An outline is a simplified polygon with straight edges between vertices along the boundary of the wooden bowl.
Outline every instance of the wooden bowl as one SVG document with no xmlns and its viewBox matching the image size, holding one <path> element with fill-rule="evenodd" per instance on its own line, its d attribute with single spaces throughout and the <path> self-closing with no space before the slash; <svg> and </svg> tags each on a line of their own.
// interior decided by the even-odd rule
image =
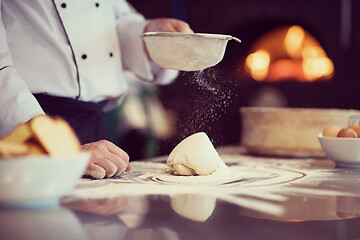
<svg viewBox="0 0 360 240">
<path fill-rule="evenodd" d="M 245 147 L 249 154 L 272 156 L 295 157 L 323 157 L 325 156 L 318 139 L 318 134 L 322 132 L 327 126 L 335 125 L 341 128 L 347 126 L 349 117 L 360 114 L 360 111 L 354 110 L 330 109 L 315 109 L 293 108 L 273 108 L 251 107 L 245 107 L 240 109 L 242 124 L 242 128 L 241 145 Z"/>
</svg>

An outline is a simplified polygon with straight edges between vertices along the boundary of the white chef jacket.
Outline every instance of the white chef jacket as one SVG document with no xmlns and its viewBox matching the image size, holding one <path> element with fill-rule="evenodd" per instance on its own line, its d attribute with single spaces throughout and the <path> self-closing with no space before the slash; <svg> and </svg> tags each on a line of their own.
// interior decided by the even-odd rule
<svg viewBox="0 0 360 240">
<path fill-rule="evenodd" d="M 146 22 L 142 15 L 132 12 L 125 0 L 11 0 L 0 0 L 0 133 L 0 137 L 8 133 L 18 124 L 27 121 L 37 115 L 44 113 L 32 93 L 43 93 L 55 96 L 67 97 L 85 101 L 99 102 L 105 99 L 110 100 L 107 109 L 119 103 L 121 97 L 127 91 L 127 85 L 124 73 L 129 72 L 128 76 L 158 83 L 166 83 L 174 79 L 177 75 L 177 71 L 163 69 L 148 60 L 143 50 L 143 43 L 139 36 L 143 32 Z"/>
</svg>

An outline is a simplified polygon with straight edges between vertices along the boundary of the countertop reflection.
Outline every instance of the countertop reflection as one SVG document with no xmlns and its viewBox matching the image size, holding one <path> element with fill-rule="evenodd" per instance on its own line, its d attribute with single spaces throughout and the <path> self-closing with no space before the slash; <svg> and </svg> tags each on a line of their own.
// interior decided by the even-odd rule
<svg viewBox="0 0 360 240">
<path fill-rule="evenodd" d="M 238 149 L 230 147 L 220 150 L 220 155 L 234 174 L 227 179 L 175 177 L 168 173 L 164 157 L 136 162 L 132 164 L 132 171 L 117 178 L 98 180 L 82 179 L 74 191 L 61 199 L 61 207 L 54 209 L 0 209 L 0 239 L 356 239 L 360 238 L 360 179 L 360 169 L 349 169 L 337 168 L 333 162 L 327 159 L 299 158 L 273 158 L 247 155 Z"/>
</svg>

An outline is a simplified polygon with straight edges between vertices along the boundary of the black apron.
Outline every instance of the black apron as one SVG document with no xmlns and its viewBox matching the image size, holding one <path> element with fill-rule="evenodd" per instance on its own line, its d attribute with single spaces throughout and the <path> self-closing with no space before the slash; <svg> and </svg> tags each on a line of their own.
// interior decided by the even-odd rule
<svg viewBox="0 0 360 240">
<path fill-rule="evenodd" d="M 106 132 L 103 108 L 107 101 L 103 101 L 99 103 L 87 102 L 77 100 L 69 98 L 51 96 L 43 94 L 33 94 L 39 103 L 46 114 L 52 116 L 59 116 L 63 118 L 72 126 L 79 138 L 82 144 L 97 141 L 106 138 Z"/>
</svg>

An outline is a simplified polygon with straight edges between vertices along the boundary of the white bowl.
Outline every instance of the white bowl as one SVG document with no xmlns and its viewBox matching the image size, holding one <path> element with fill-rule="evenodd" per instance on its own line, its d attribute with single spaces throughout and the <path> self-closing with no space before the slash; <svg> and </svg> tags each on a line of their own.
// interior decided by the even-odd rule
<svg viewBox="0 0 360 240">
<path fill-rule="evenodd" d="M 72 191 L 83 174 L 90 158 L 90 153 L 86 152 L 69 156 L 30 156 L 18 157 L 0 158 L 0 204 L 6 206 L 43 207 L 57 205 L 60 197 Z"/>
<path fill-rule="evenodd" d="M 194 33 L 191 34 L 174 32 L 148 32 L 141 35 L 144 41 L 150 55 L 154 62 L 163 68 L 175 70 L 190 71 L 196 71 L 211 67 L 219 63 L 223 58 L 228 40 L 234 40 L 241 42 L 240 40 L 229 35 Z"/>
<path fill-rule="evenodd" d="M 323 137 L 321 133 L 318 136 L 321 146 L 327 157 L 335 162 L 338 166 L 347 167 L 360 167 L 360 138 L 349 138 L 327 137 Z"/>
</svg>

